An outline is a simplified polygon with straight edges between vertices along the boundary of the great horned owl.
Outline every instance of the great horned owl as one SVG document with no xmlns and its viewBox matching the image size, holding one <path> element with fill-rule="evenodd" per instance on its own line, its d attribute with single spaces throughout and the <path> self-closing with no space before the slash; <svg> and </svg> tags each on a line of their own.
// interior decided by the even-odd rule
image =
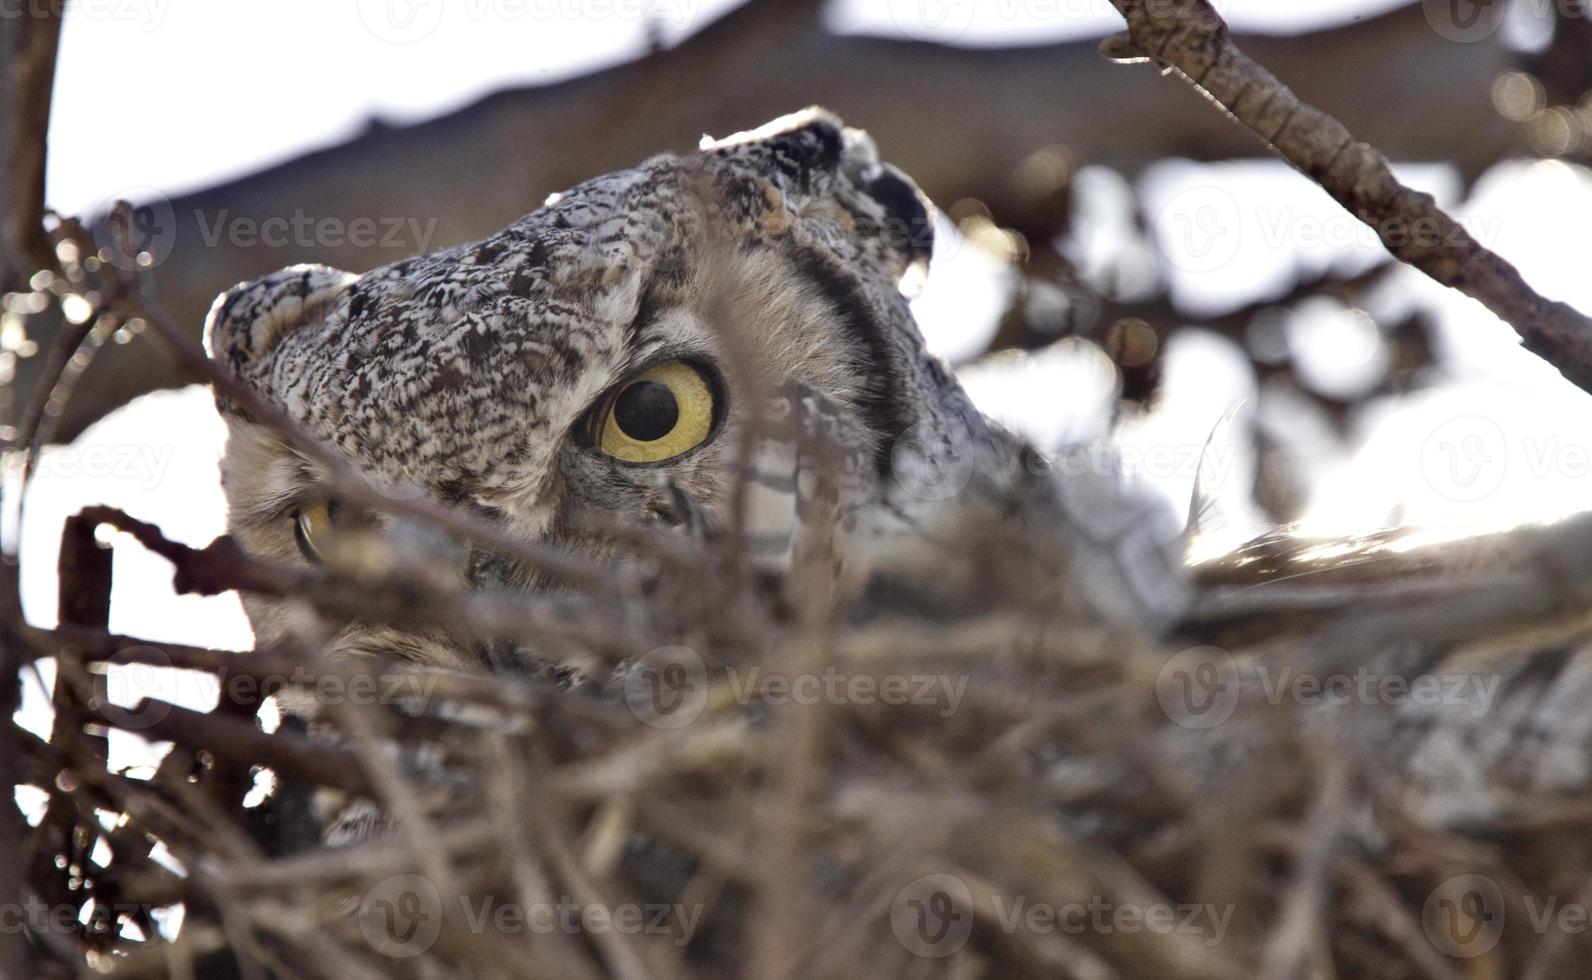
<svg viewBox="0 0 1592 980">
<path fill-rule="evenodd" d="M 206 328 L 209 351 L 247 385 L 285 410 L 375 479 L 473 509 L 513 533 L 606 560 L 623 549 L 576 518 L 583 508 L 683 526 L 726 524 L 737 452 L 754 449 L 746 537 L 768 565 L 787 561 L 808 484 L 796 462 L 740 436 L 770 404 L 844 449 L 848 461 L 837 550 L 844 577 L 861 593 L 905 571 L 919 594 L 937 595 L 959 572 L 923 550 L 938 529 L 972 510 L 1014 517 L 1044 511 L 1046 558 L 1070 595 L 1102 614 L 1152 624 L 1174 614 L 1182 593 L 1167 514 L 1098 471 L 1063 480 L 1025 462 L 1024 448 L 981 418 L 946 367 L 927 353 L 900 287 L 904 276 L 927 261 L 934 235 L 930 207 L 907 177 L 878 159 L 870 138 L 820 110 L 808 110 L 682 156 L 663 156 L 577 186 L 484 241 L 399 262 L 360 276 L 315 265 L 287 269 L 222 295 Z M 356 523 L 326 491 L 314 467 L 225 397 L 217 398 L 231 430 L 223 471 L 232 531 L 248 551 L 284 563 L 314 561 L 341 524 Z M 517 658 L 357 623 L 340 626 L 333 645 L 341 652 L 377 652 L 452 667 Z M 538 575 L 479 548 L 458 564 L 470 588 L 537 589 Z M 246 605 L 260 641 L 280 640 L 292 620 L 287 606 L 252 597 Z M 1091 564 L 1087 575 L 1065 575 L 1081 561 Z"/>
<path fill-rule="evenodd" d="M 1282 731 L 1276 711 L 1202 721 L 1216 694 L 1289 707 L 1270 669 L 1343 679 L 1370 664 L 1375 678 L 1428 674 L 1448 660 L 1454 681 L 1493 680 L 1480 703 L 1442 701 L 1377 713 L 1378 705 L 1302 702 L 1290 718 L 1343 746 L 1360 779 L 1410 798 L 1429 825 L 1460 825 L 1505 813 L 1489 779 L 1502 772 L 1532 786 L 1584 787 L 1590 771 L 1585 705 L 1592 677 L 1579 655 L 1516 656 L 1544 639 L 1534 631 L 1516 646 L 1490 636 L 1492 667 L 1442 635 L 1407 645 L 1398 593 L 1376 605 L 1375 590 L 1288 590 L 1315 567 L 1251 550 L 1233 558 L 1231 594 L 1201 592 L 1191 612 L 1169 513 L 1119 482 L 1097 454 L 1083 467 L 1049 468 L 978 414 L 949 371 L 926 352 L 899 285 L 932 246 L 930 209 L 905 176 L 878 161 L 868 137 L 812 110 L 678 157 L 665 156 L 575 187 L 492 238 L 356 275 L 320 267 L 292 268 L 228 292 L 214 306 L 207 337 L 211 352 L 239 379 L 381 483 L 471 510 L 511 536 L 616 567 L 647 564 L 615 526 L 649 524 L 707 537 L 735 532 L 776 593 L 791 587 L 797 547 L 814 528 L 827 529 L 839 596 L 851 618 L 909 609 L 920 624 L 1028 592 L 1057 619 L 1126 621 L 1142 631 L 1240 609 L 1253 650 L 1190 648 L 1165 666 L 1188 683 L 1153 735 L 1150 759 L 1192 785 L 1225 786 Z M 231 432 L 223 470 L 232 532 L 247 550 L 283 565 L 339 561 L 372 529 L 398 539 L 408 531 L 393 514 L 349 512 L 314 465 L 227 396 L 218 397 Z M 400 656 L 431 667 L 533 670 L 570 652 L 457 642 L 446 635 L 316 619 L 295 601 L 245 598 L 259 640 L 291 646 L 309 636 L 342 655 Z M 454 586 L 478 593 L 556 591 L 558 583 L 484 544 L 433 547 Z M 321 840 L 338 844 L 380 830 L 386 818 L 365 801 L 318 800 Z M 1315 651 L 1257 613 L 1312 614 L 1322 605 L 1348 612 Z M 1489 615 L 1465 582 L 1439 598 Z M 1058 754 L 1056 786 L 1085 768 Z M 1284 589 L 1254 591 L 1257 574 Z M 1219 683 L 1195 692 L 1202 670 Z M 1567 633 L 1584 645 L 1584 621 Z M 1138 742 L 1123 758 L 1146 759 Z"/>
</svg>

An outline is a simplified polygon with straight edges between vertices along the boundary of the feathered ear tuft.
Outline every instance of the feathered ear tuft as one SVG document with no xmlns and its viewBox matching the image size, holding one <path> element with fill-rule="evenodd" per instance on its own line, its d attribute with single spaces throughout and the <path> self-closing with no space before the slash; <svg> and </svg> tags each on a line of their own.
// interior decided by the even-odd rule
<svg viewBox="0 0 1592 980">
<path fill-rule="evenodd" d="M 254 375 L 261 359 L 288 333 L 322 322 L 359 275 L 321 265 L 301 265 L 284 269 L 248 283 L 241 284 L 219 296 L 211 308 L 205 327 L 205 347 L 210 357 L 226 364 L 239 378 L 247 379 Z"/>
</svg>

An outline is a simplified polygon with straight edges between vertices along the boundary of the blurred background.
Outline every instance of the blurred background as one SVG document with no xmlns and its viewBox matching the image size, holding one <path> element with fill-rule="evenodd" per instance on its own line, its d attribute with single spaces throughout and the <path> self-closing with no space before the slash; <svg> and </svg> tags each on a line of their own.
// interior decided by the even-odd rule
<svg viewBox="0 0 1592 980">
<path fill-rule="evenodd" d="M 234 282 L 302 261 L 360 269 L 488 235 L 574 182 L 819 102 L 875 136 L 883 156 L 914 176 L 942 211 L 937 256 L 914 306 L 932 348 L 955 365 L 981 407 L 1047 449 L 1084 442 L 1115 446 L 1132 478 L 1152 484 L 1180 514 L 1196 510 L 1195 555 L 1215 553 L 1280 523 L 1323 534 L 1411 524 L 1441 536 L 1551 520 L 1586 508 L 1592 481 L 1592 405 L 1480 306 L 1392 263 L 1373 234 L 1183 84 L 1144 65 L 1111 65 L 1096 48 L 1122 21 L 1105 0 L 362 0 L 339 5 L 300 0 L 83 0 L 68 5 L 51 119 L 47 201 L 61 215 L 101 216 L 115 199 L 131 200 L 155 302 L 197 333 L 210 300 Z M 1543 294 L 1592 311 L 1592 97 L 1592 26 L 1579 3 L 1362 0 L 1226 0 L 1217 4 L 1250 55 L 1393 159 L 1404 181 L 1430 193 Z M 134 321 L 105 338 L 70 402 L 52 407 L 56 445 L 44 455 L 23 517 L 6 512 L 0 532 L 23 547 L 27 617 L 54 623 L 54 555 L 63 518 L 89 503 L 113 503 L 197 546 L 225 530 L 215 467 L 224 433 L 209 399 Z M 117 548 L 111 630 L 161 640 L 243 649 L 251 639 L 235 597 L 173 597 L 168 564 L 132 546 Z M 0 324 L 0 379 L 13 382 L 1 421 L 13 423 L 57 329 L 23 284 L 8 283 Z M 23 709 L 37 731 L 48 726 L 36 688 Z M 173 689 L 162 696 L 204 704 L 214 691 Z M 113 732 L 112 766 L 138 744 Z"/>
</svg>

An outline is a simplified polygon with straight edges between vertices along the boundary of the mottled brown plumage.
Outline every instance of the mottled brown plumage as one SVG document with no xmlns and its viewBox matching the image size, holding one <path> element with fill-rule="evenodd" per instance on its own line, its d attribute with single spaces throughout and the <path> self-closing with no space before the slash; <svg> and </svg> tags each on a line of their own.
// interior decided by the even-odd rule
<svg viewBox="0 0 1592 980">
<path fill-rule="evenodd" d="M 767 425 L 769 404 L 834 445 L 845 458 L 840 550 L 846 580 L 859 590 L 893 566 L 922 574 L 934 527 L 989 508 L 1047 514 L 1045 526 L 1081 528 L 1077 542 L 1059 541 L 1051 564 L 1059 575 L 1075 553 L 1111 555 L 1082 586 L 1090 602 L 1117 619 L 1164 624 L 1181 603 L 1172 527 L 1160 507 L 1117 486 L 1114 473 L 1094 473 L 1063 483 L 1024 468 L 1024 447 L 980 418 L 944 365 L 927 354 L 899 285 L 910 269 L 926 261 L 932 241 L 930 210 L 906 177 L 879 161 L 868 137 L 813 109 L 681 157 L 664 157 L 580 185 L 485 241 L 411 259 L 359 276 L 319 267 L 295 267 L 238 288 L 217 300 L 207 333 L 211 354 L 378 480 L 472 508 L 517 533 L 607 559 L 611 543 L 573 529 L 581 507 L 652 522 L 674 514 L 685 498 L 721 527 L 742 432 L 759 425 L 748 541 L 767 566 L 785 564 L 802 509 L 798 458 Z M 678 358 L 705 364 L 722 383 L 721 416 L 710 439 L 661 464 L 631 465 L 594 450 L 581 426 L 606 395 L 653 364 Z M 314 469 L 222 397 L 232 434 L 224 470 L 233 533 L 253 552 L 286 562 L 299 561 L 292 514 L 323 496 Z M 482 658 L 440 640 L 353 625 L 343 627 L 336 646 L 461 667 Z M 460 569 L 471 587 L 537 588 L 534 574 L 479 552 Z M 248 608 L 261 639 L 279 640 L 290 625 L 281 605 L 256 598 Z"/>
</svg>

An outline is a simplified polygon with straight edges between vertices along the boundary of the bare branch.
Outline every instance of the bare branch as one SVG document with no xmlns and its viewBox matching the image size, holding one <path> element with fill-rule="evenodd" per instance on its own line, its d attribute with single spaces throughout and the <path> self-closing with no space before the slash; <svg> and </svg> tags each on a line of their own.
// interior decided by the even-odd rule
<svg viewBox="0 0 1592 980">
<path fill-rule="evenodd" d="M 1304 102 L 1270 72 L 1238 50 L 1230 38 L 1226 24 L 1207 0 L 1112 0 L 1128 24 L 1128 41 L 1114 40 L 1105 50 L 1132 59 L 1141 53 L 1176 71 L 1377 233 L 1391 254 L 1443 284 L 1477 300 L 1516 330 L 1527 348 L 1557 368 L 1572 384 L 1592 393 L 1592 321 L 1565 303 L 1545 299 L 1528 286 L 1514 266 L 1482 245 L 1424 194 L 1405 187 L 1394 176 L 1386 158 L 1371 145 L 1358 141 L 1339 120 Z"/>
<path fill-rule="evenodd" d="M 0 120 L 0 147 L 4 148 L 0 168 L 6 175 L 5 190 L 0 205 L 0 289 L 8 286 L 7 279 L 28 271 L 53 267 L 53 255 L 44 231 L 47 132 L 64 6 L 60 3 L 28 4 L 10 11 L 0 21 L 0 36 L 4 42 L 0 57 L 5 75 Z"/>
</svg>

